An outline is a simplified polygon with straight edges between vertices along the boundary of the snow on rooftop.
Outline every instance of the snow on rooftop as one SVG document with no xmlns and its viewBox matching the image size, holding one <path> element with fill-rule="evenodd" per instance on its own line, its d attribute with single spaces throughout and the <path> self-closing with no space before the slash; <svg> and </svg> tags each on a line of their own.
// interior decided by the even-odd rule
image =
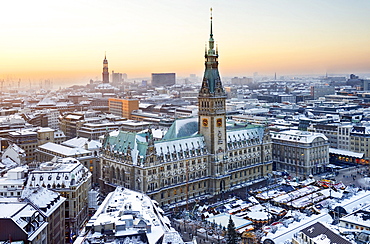
<svg viewBox="0 0 370 244">
<path fill-rule="evenodd" d="M 0 218 L 10 218 L 26 205 L 28 203 L 15 203 L 11 204 L 7 203 L 6 205 L 2 204 L 0 204 L 1 207 L 2 205 L 2 210 L 0 212 Z"/>
<path fill-rule="evenodd" d="M 19 165 L 10 158 L 3 158 L 0 164 L 0 168 L 12 168 L 17 166 Z"/>
<path fill-rule="evenodd" d="M 263 128 L 261 131 L 261 128 L 257 127 L 254 128 L 245 128 L 237 130 L 228 130 L 227 133 L 227 143 L 239 141 L 254 139 L 258 139 L 259 141 L 262 137 L 264 135 L 260 133 L 263 132 Z"/>
<path fill-rule="evenodd" d="M 115 191 L 111 193 L 109 193 L 94 215 L 87 224 L 87 229 L 93 229 L 96 231 L 90 231 L 86 237 L 87 240 L 101 237 L 100 231 L 103 227 L 106 231 L 115 230 L 115 237 L 131 236 L 136 235 L 139 233 L 145 233 L 149 244 L 154 244 L 158 242 L 162 236 L 166 236 L 168 233 L 167 239 L 172 239 L 174 244 L 179 243 L 183 243 L 182 239 L 172 233 L 175 231 L 170 227 L 170 222 L 168 218 L 163 215 L 163 211 L 146 195 L 121 187 L 117 187 Z M 175 237 L 171 237 L 171 235 L 175 235 Z"/>
<path fill-rule="evenodd" d="M 78 120 L 82 118 L 84 116 L 80 115 L 76 115 L 70 114 L 68 115 L 64 118 L 69 119 L 73 119 Z"/>
<path fill-rule="evenodd" d="M 64 202 L 65 198 L 61 197 L 60 194 L 54 191 L 49 190 L 43 187 L 27 187 L 22 191 L 22 194 L 21 198 L 23 199 L 27 198 L 28 200 L 34 204 L 39 208 L 48 216 L 57 208 Z"/>
<path fill-rule="evenodd" d="M 114 137 L 118 136 L 120 131 L 118 130 L 116 130 L 111 132 L 110 131 L 109 136 Z"/>
<path fill-rule="evenodd" d="M 91 150 L 101 148 L 102 145 L 101 142 L 95 140 L 91 140 L 88 138 L 79 137 L 75 137 L 62 143 L 62 145 L 69 147 L 76 148 L 85 148 L 86 145 L 87 147 L 87 149 Z"/>
<path fill-rule="evenodd" d="M 91 173 L 77 160 L 73 158 L 64 158 L 59 160 L 55 163 L 51 162 L 47 162 L 40 164 L 40 167 L 31 172 L 28 178 L 27 186 L 32 187 L 41 186 L 55 188 L 68 188 L 72 185 L 78 185 L 91 176 Z"/>
<path fill-rule="evenodd" d="M 162 139 L 167 130 L 161 129 L 151 129 L 152 133 L 154 139 Z M 141 135 L 141 133 L 145 133 L 148 132 L 149 129 L 145 129 L 145 130 L 139 132 Z"/>
<path fill-rule="evenodd" d="M 325 223 L 331 223 L 333 220 L 329 214 L 324 212 L 318 215 L 312 215 L 310 218 L 298 212 L 294 212 L 293 215 L 299 214 L 300 222 L 295 221 L 288 226 L 288 228 L 284 227 L 278 228 L 277 232 L 273 233 L 269 232 L 263 239 L 269 239 L 273 240 L 275 244 L 284 244 L 286 240 L 291 240 L 294 234 L 311 225 L 316 222 Z M 346 199 L 332 207 L 333 209 L 337 206 L 342 206 L 348 212 L 352 212 L 356 208 L 360 206 L 366 206 L 370 204 L 370 191 L 360 191 L 354 196 L 348 199 Z"/>
<path fill-rule="evenodd" d="M 65 156 L 69 156 L 73 157 L 74 156 L 78 156 L 82 154 L 91 154 L 91 152 L 85 149 L 81 148 L 72 148 L 54 143 L 50 142 L 48 142 L 38 147 L 41 149 L 51 151 L 56 153 L 61 154 Z"/>
<path fill-rule="evenodd" d="M 218 225 L 220 225 L 226 228 L 228 224 L 230 216 L 233 221 L 235 225 L 235 228 L 238 229 L 250 224 L 252 224 L 252 221 L 244 219 L 245 218 L 237 217 L 237 216 L 226 213 L 222 213 L 217 215 L 211 216 L 205 220 L 209 221 L 207 222 L 214 223 L 214 222 Z"/>
<path fill-rule="evenodd" d="M 56 131 L 54 129 L 47 127 L 40 127 L 38 130 L 38 132 L 51 132 Z"/>
<path fill-rule="evenodd" d="M 331 153 L 341 155 L 352 157 L 359 158 L 363 158 L 364 154 L 365 153 L 360 153 L 344 150 L 343 149 L 329 148 L 329 153 Z"/>
<path fill-rule="evenodd" d="M 272 132 L 271 131 L 272 139 L 280 139 L 286 141 L 296 142 L 305 143 L 311 143 L 317 138 L 323 138 L 324 140 L 328 140 L 328 139 L 324 134 L 320 133 L 310 132 L 306 131 L 292 130 L 286 130 L 288 131 Z"/>
<path fill-rule="evenodd" d="M 8 133 L 15 136 L 20 135 L 37 135 L 37 133 L 34 128 L 30 129 L 21 129 L 16 131 L 12 131 Z"/>
<path fill-rule="evenodd" d="M 16 151 L 16 152 L 21 154 L 25 153 L 25 150 L 21 148 L 17 145 L 13 143 L 8 147 L 10 147 Z"/>
<path fill-rule="evenodd" d="M 176 140 L 160 141 L 156 143 L 155 144 L 157 155 L 165 154 L 170 153 L 172 158 L 172 153 L 177 152 L 177 153 L 181 151 L 197 149 L 201 149 L 205 148 L 205 145 L 203 136 L 193 136 L 195 137 L 183 138 L 180 140 Z"/>
</svg>

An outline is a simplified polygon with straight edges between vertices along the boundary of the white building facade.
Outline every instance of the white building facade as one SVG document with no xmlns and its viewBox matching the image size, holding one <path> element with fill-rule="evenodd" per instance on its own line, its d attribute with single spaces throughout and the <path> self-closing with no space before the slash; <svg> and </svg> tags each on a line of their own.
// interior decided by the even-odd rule
<svg viewBox="0 0 370 244">
<path fill-rule="evenodd" d="M 327 137 L 324 134 L 304 131 L 292 130 L 286 130 L 288 131 L 271 132 L 271 136 L 273 144 L 273 159 L 276 169 L 277 170 L 285 170 L 296 176 L 308 176 L 311 174 L 317 174 L 323 172 L 327 164 L 329 164 L 329 145 Z"/>
</svg>

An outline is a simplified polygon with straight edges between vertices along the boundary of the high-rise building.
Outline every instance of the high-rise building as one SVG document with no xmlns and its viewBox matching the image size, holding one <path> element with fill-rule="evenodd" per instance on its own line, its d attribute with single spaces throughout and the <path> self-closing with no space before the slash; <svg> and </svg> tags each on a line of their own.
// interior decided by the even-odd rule
<svg viewBox="0 0 370 244">
<path fill-rule="evenodd" d="M 335 93 L 335 88 L 334 86 L 326 85 L 314 85 L 316 86 L 311 86 L 311 95 L 313 99 L 317 99 L 326 95 L 336 94 Z"/>
<path fill-rule="evenodd" d="M 118 84 L 123 82 L 124 81 L 123 76 L 123 74 L 121 73 L 115 73 L 113 70 L 111 75 L 112 81 L 112 83 Z"/>
<path fill-rule="evenodd" d="M 138 110 L 139 108 L 139 100 L 135 99 L 127 99 L 113 98 L 109 98 L 109 112 L 115 115 L 129 119 L 131 119 L 131 112 L 134 110 Z"/>
<path fill-rule="evenodd" d="M 174 73 L 152 73 L 152 80 L 151 82 L 152 86 L 170 86 L 175 84 L 176 82 L 176 74 Z"/>
<path fill-rule="evenodd" d="M 109 75 L 108 66 L 108 62 L 106 58 L 106 54 L 105 57 L 103 61 L 103 71 L 102 73 L 103 83 L 109 83 Z"/>
<path fill-rule="evenodd" d="M 198 95 L 199 118 L 179 119 L 174 122 L 162 139 L 156 140 L 150 127 L 145 133 L 126 132 L 121 130 L 109 133 L 104 138 L 101 153 L 102 181 L 101 186 L 103 191 L 108 192 L 114 189 L 118 185 L 147 194 L 163 206 L 169 206 L 173 204 L 179 204 L 219 194 L 223 195 L 226 191 L 245 186 L 245 184 L 264 179 L 268 173 L 272 171 L 271 139 L 265 132 L 264 127 L 245 123 L 241 124 L 226 122 L 226 95 L 220 77 L 218 69 L 218 53 L 215 49 L 212 28 L 212 18 L 211 21 L 211 30 L 208 49 L 205 55 L 205 70 L 202 85 Z"/>
</svg>

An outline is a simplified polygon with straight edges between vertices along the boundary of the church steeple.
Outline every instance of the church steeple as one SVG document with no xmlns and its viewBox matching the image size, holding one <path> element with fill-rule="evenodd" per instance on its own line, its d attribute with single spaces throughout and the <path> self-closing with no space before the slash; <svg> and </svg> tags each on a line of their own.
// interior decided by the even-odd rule
<svg viewBox="0 0 370 244">
<path fill-rule="evenodd" d="M 103 71 L 102 73 L 103 83 L 109 83 L 109 75 L 108 66 L 108 62 L 106 58 L 106 53 L 103 61 Z"/>
</svg>

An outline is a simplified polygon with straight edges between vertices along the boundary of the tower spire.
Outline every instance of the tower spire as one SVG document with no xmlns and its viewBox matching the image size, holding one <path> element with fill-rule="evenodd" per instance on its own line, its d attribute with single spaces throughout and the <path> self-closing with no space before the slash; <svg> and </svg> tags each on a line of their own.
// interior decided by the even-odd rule
<svg viewBox="0 0 370 244">
<path fill-rule="evenodd" d="M 225 94 L 221 81 L 218 69 L 218 47 L 215 48 L 215 42 L 213 38 L 213 28 L 212 24 L 213 18 L 212 13 L 212 9 L 211 7 L 210 22 L 210 37 L 208 43 L 208 51 L 206 46 L 205 61 L 205 70 L 201 90 L 199 95 L 202 96 L 224 96 Z"/>
<path fill-rule="evenodd" d="M 214 48 L 213 30 L 212 21 L 213 21 L 212 12 L 212 8 L 210 8 L 210 32 L 209 47 L 209 52 L 212 52 Z"/>
<path fill-rule="evenodd" d="M 212 8 L 210 8 L 210 35 L 211 39 L 213 36 L 212 21 Z"/>
</svg>

